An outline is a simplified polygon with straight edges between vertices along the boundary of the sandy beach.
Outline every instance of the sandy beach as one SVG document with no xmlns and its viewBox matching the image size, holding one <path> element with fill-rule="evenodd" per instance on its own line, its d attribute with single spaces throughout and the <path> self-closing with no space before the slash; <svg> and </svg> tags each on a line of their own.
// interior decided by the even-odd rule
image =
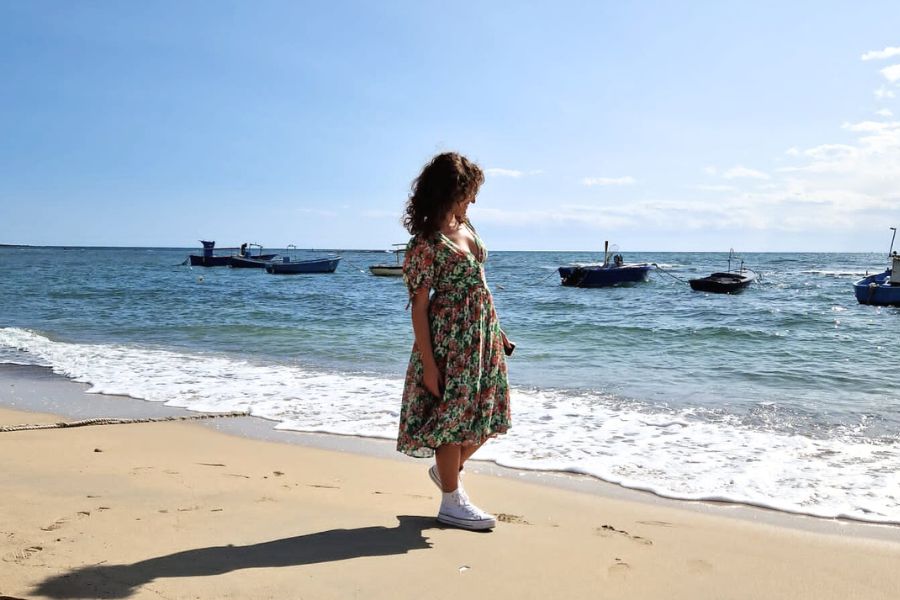
<svg viewBox="0 0 900 600">
<path fill-rule="evenodd" d="M 608 494 L 536 484 L 525 477 L 491 476 L 486 465 L 473 464 L 465 482 L 472 496 L 502 521 L 492 533 L 476 533 L 441 527 L 434 520 L 439 494 L 426 476 L 427 462 L 247 438 L 193 422 L 97 426 L 0 433 L 0 560 L 0 595 L 16 598 L 649 598 L 731 599 L 772 598 L 894 599 L 900 597 L 900 529 L 780 515 L 734 506 L 631 499 Z M 62 392 L 113 405 L 115 398 L 83 394 L 83 386 L 59 378 L 33 379 L 12 376 L 0 372 L 0 406 L 0 425 L 54 422 L 71 418 L 21 408 L 33 401 L 51 402 Z"/>
</svg>

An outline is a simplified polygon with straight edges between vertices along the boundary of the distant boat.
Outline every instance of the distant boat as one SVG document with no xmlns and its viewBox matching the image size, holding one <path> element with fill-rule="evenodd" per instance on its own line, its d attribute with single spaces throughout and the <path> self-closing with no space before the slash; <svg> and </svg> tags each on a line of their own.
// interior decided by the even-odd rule
<svg viewBox="0 0 900 600">
<path fill-rule="evenodd" d="M 190 266 L 201 266 L 205 267 L 228 266 L 230 263 L 230 256 L 214 255 L 215 241 L 208 241 L 200 240 L 203 247 L 203 255 L 189 255 Z"/>
<path fill-rule="evenodd" d="M 693 290 L 711 293 L 736 293 L 741 291 L 747 287 L 751 283 L 757 279 L 756 273 L 744 268 L 742 260 L 738 271 L 731 271 L 731 262 L 737 259 L 732 248 L 729 253 L 727 272 L 717 272 L 705 277 L 688 280 L 689 285 Z"/>
<path fill-rule="evenodd" d="M 891 262 L 891 266 L 883 272 L 865 277 L 854 284 L 854 292 L 859 303 L 866 305 L 889 306 L 900 306 L 900 276 L 894 278 L 893 273 L 900 273 L 900 256 L 897 252 L 893 251 L 894 239 L 896 235 L 896 228 L 890 227 L 893 232 L 891 246 L 888 257 Z"/>
<path fill-rule="evenodd" d="M 222 248 L 219 250 L 239 250 L 238 255 L 215 255 L 215 241 L 208 241 L 200 240 L 203 247 L 203 255 L 189 255 L 189 262 L 191 266 L 215 267 L 222 266 L 232 266 L 232 258 L 236 256 L 240 258 L 250 258 L 258 260 L 270 260 L 278 255 L 276 254 L 264 254 L 251 255 L 249 249 L 252 246 L 260 247 L 260 253 L 262 248 L 259 244 L 245 243 L 238 248 Z"/>
<path fill-rule="evenodd" d="M 756 279 L 756 275 L 748 271 L 742 272 L 718 272 L 702 278 L 693 279 L 689 280 L 690 287 L 696 291 L 715 293 L 735 293 L 743 290 Z"/>
<path fill-rule="evenodd" d="M 262 245 L 254 243 L 245 243 L 241 245 L 239 254 L 231 256 L 229 264 L 232 268 L 265 268 L 266 263 L 279 255 L 275 254 L 262 254 Z M 254 255 L 252 253 L 252 247 L 258 247 L 258 253 Z"/>
<path fill-rule="evenodd" d="M 266 263 L 265 268 L 268 274 L 292 274 L 315 273 L 333 273 L 336 269 L 342 257 L 293 261 L 286 257 L 281 261 L 273 261 Z"/>
<path fill-rule="evenodd" d="M 267 258 L 261 259 L 256 257 L 248 258 L 237 256 L 233 256 L 229 257 L 230 260 L 229 265 L 233 268 L 265 268 L 266 264 L 277 255 L 263 255 Z"/>
<path fill-rule="evenodd" d="M 389 251 L 396 255 L 396 264 L 393 265 L 383 264 L 370 265 L 369 269 L 373 276 L 391 276 L 395 277 L 404 275 L 403 274 L 402 264 L 400 262 L 400 257 L 404 250 L 407 244 L 394 244 L 395 249 Z"/>
<path fill-rule="evenodd" d="M 607 240 L 604 245 L 604 263 L 582 264 L 559 267 L 559 272 L 562 286 L 586 288 L 609 287 L 624 284 L 645 281 L 653 266 L 646 263 L 625 264 L 621 254 L 612 255 L 612 264 L 610 262 L 609 244 Z"/>
<path fill-rule="evenodd" d="M 280 260 L 270 261 L 265 264 L 266 272 L 272 274 L 300 274 L 323 273 L 333 273 L 336 269 L 341 259 L 341 256 L 303 260 L 299 260 L 290 256 L 283 256 Z M 289 245 L 287 249 L 296 249 L 295 245 Z"/>
</svg>

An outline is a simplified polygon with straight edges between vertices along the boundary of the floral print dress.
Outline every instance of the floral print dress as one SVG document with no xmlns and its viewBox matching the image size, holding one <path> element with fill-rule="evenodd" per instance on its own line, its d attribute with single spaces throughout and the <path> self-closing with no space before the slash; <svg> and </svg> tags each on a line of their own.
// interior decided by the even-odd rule
<svg viewBox="0 0 900 600">
<path fill-rule="evenodd" d="M 414 236 L 408 244 L 403 268 L 404 278 L 411 297 L 423 287 L 433 290 L 429 306 L 430 331 L 435 362 L 444 379 L 443 397 L 432 396 L 423 383 L 423 363 L 418 349 L 414 343 L 406 376 L 401 411 L 397 450 L 414 457 L 432 457 L 435 449 L 446 444 L 477 445 L 496 435 L 506 432 L 510 425 L 510 408 L 507 369 L 498 319 L 485 278 L 483 261 L 487 259 L 487 250 L 472 227 L 468 225 L 474 237 L 481 259 L 462 249 L 441 233 L 428 237 Z"/>
</svg>

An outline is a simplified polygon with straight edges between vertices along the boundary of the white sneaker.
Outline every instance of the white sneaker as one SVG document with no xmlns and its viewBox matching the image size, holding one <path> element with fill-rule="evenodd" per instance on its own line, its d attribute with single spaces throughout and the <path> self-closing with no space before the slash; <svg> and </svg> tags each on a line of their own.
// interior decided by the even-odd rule
<svg viewBox="0 0 900 600">
<path fill-rule="evenodd" d="M 443 491 L 442 484 L 438 470 L 436 464 L 430 467 L 428 471 L 428 475 L 433 482 L 438 488 L 439 490 Z M 460 470 L 458 478 L 458 485 L 460 490 L 462 490 L 462 478 L 465 472 L 466 471 Z"/>
<path fill-rule="evenodd" d="M 496 524 L 496 518 L 480 509 L 471 503 L 464 491 L 458 489 L 452 492 L 444 493 L 437 518 L 437 522 L 470 530 L 485 530 L 494 528 Z"/>
</svg>

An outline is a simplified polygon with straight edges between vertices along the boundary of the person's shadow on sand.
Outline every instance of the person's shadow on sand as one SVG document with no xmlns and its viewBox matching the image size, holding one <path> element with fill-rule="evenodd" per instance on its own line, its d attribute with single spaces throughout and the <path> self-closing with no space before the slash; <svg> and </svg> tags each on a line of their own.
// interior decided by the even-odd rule
<svg viewBox="0 0 900 600">
<path fill-rule="evenodd" d="M 423 536 L 423 530 L 438 527 L 433 517 L 398 516 L 399 524 L 396 528 L 377 526 L 352 529 L 337 529 L 243 546 L 223 546 L 192 549 L 142 561 L 133 564 L 88 566 L 48 578 L 36 586 L 32 593 L 53 598 L 124 598 L 130 596 L 140 586 L 159 578 L 207 576 L 221 574 L 240 569 L 293 566 L 344 560 L 355 558 L 404 554 L 414 550 L 431 548 L 431 543 Z"/>
</svg>

